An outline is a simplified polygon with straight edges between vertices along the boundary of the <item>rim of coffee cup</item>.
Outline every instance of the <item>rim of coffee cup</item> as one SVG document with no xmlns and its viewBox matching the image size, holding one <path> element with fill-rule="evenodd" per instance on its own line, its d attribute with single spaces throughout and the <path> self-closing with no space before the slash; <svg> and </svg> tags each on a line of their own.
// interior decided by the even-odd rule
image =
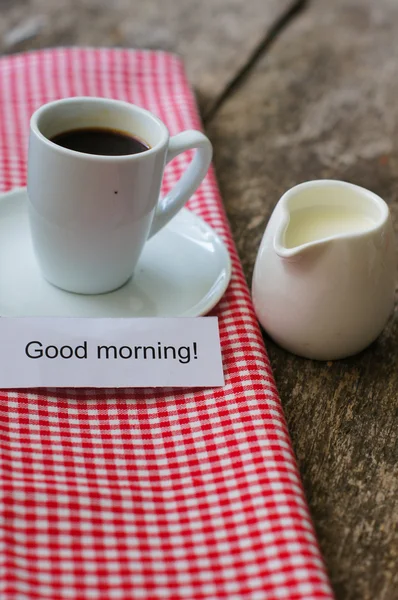
<svg viewBox="0 0 398 600">
<path fill-rule="evenodd" d="M 85 160 L 98 160 L 106 162 L 134 161 L 142 160 L 150 154 L 157 152 L 168 142 L 170 135 L 166 125 L 155 115 L 149 111 L 137 105 L 121 100 L 107 98 L 86 96 L 75 96 L 51 101 L 39 107 L 32 115 L 30 121 L 30 129 L 40 140 L 51 147 L 51 149 L 65 155 L 78 157 Z M 66 148 L 57 144 L 50 139 L 40 130 L 39 121 L 44 113 L 59 105 L 65 104 L 80 103 L 78 102 L 98 104 L 118 105 L 136 113 L 155 123 L 160 129 L 160 138 L 157 143 L 140 153 L 124 155 L 100 155 L 80 152 Z"/>
</svg>

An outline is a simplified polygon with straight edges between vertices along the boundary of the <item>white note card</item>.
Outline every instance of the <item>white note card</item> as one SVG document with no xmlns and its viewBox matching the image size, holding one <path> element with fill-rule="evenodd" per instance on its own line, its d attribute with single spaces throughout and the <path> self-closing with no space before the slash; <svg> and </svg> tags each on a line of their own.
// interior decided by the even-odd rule
<svg viewBox="0 0 398 600">
<path fill-rule="evenodd" d="M 217 317 L 181 318 L 33 318 L 0 318 L 0 388 L 71 387 L 214 387 L 224 386 L 224 381 L 218 322 Z"/>
</svg>

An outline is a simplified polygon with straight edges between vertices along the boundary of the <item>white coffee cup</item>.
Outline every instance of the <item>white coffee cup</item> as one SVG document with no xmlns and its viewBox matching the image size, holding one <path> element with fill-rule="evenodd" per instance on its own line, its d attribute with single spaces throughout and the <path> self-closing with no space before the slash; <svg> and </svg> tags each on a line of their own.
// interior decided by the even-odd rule
<svg viewBox="0 0 398 600">
<path fill-rule="evenodd" d="M 171 138 L 166 127 L 156 116 L 141 108 L 125 102 L 109 99 L 86 97 L 74 97 L 51 102 L 40 107 L 31 117 L 28 166 L 29 217 L 34 250 L 43 275 L 50 283 L 67 291 L 85 294 L 95 294 L 109 292 L 123 285 L 131 276 L 146 241 L 163 227 L 182 207 L 199 186 L 206 174 L 212 158 L 212 146 L 207 137 L 198 131 L 185 131 Z M 54 143 L 51 138 L 63 132 L 85 128 L 104 128 L 122 131 L 142 139 L 149 145 L 149 149 L 137 154 L 113 156 L 88 154 L 68 149 Z M 190 149 L 197 149 L 194 158 L 172 190 L 166 197 L 158 199 L 165 166 L 180 153 Z"/>
</svg>

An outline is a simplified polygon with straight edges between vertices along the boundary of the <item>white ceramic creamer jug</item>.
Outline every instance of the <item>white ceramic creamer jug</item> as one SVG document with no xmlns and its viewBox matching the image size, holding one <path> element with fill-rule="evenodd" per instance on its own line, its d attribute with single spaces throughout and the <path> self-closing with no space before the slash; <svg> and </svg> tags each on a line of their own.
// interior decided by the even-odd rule
<svg viewBox="0 0 398 600">
<path fill-rule="evenodd" d="M 341 181 L 321 180 L 303 183 L 289 190 L 278 203 L 265 230 L 256 261 L 252 287 L 254 305 L 259 321 L 270 336 L 281 346 L 298 355 L 319 360 L 332 360 L 352 355 L 362 350 L 379 336 L 393 310 L 396 267 L 395 262 L 394 233 L 388 206 L 379 196 L 363 188 Z"/>
</svg>

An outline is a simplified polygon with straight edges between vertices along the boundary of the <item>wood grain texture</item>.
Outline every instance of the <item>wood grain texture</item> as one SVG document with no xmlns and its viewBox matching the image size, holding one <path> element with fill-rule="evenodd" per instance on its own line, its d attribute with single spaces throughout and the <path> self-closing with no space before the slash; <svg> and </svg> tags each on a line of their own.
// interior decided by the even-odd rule
<svg viewBox="0 0 398 600">
<path fill-rule="evenodd" d="M 278 199 L 286 189 L 302 181 L 319 178 L 343 179 L 366 187 L 381 195 L 390 205 L 396 227 L 398 215 L 398 3 L 394 0 L 334 0 L 319 0 L 311 3 L 279 37 L 236 92 L 228 99 L 207 128 L 215 146 L 216 169 L 237 244 L 249 282 L 263 230 Z M 382 335 L 368 350 L 351 359 L 327 364 L 303 360 L 284 351 L 266 337 L 267 345 L 315 524 L 337 596 L 341 600 L 395 600 L 398 596 L 398 321 L 396 313 Z"/>
<path fill-rule="evenodd" d="M 179 53 L 185 60 L 189 78 L 196 88 L 202 112 L 209 110 L 231 80 L 244 66 L 250 56 L 276 22 L 298 0 L 251 0 L 247 2 L 240 0 L 115 0 L 109 2 L 104 0 L 0 0 L 0 53 L 52 46 L 69 45 L 113 46 L 162 49 Z M 8 40 L 13 29 L 33 23 L 32 30 L 36 21 L 38 33 L 24 42 L 9 44 Z"/>
</svg>

